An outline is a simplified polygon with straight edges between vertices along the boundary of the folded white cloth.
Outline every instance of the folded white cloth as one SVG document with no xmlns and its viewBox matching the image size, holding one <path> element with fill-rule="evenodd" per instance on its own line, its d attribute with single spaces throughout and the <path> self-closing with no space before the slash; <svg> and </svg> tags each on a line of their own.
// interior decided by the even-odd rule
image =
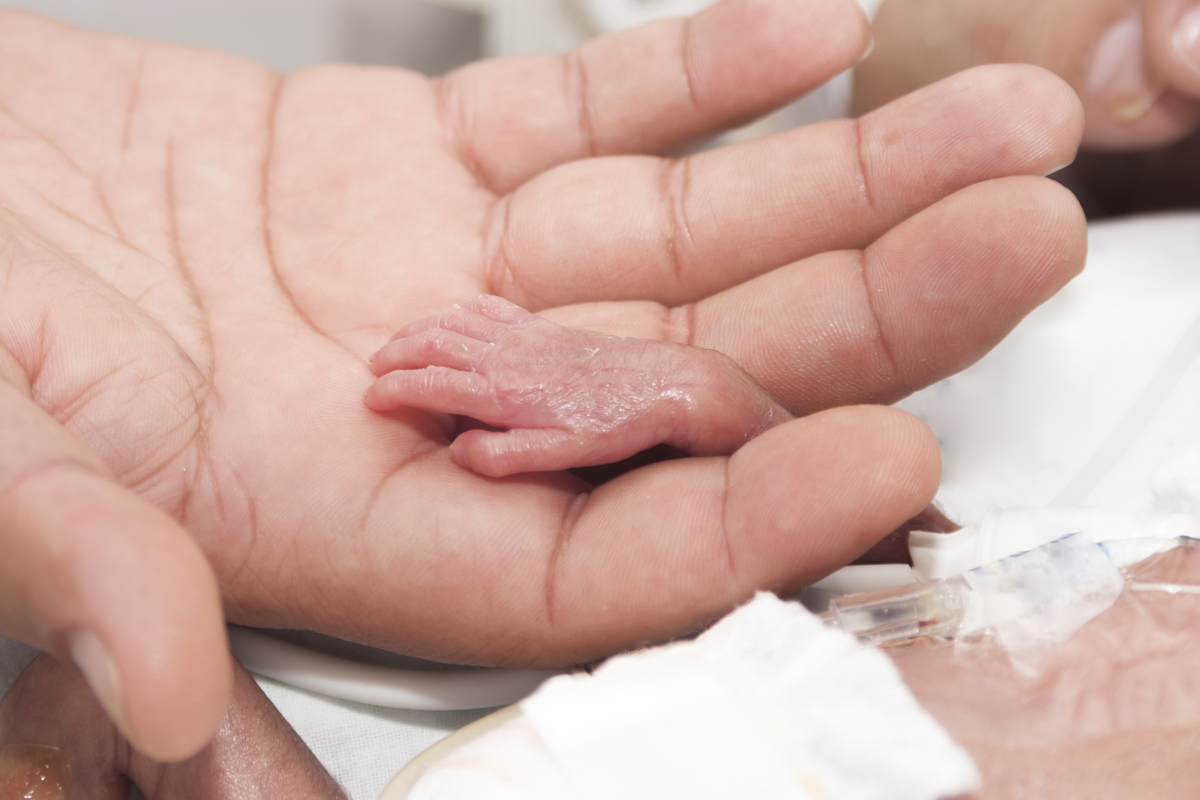
<svg viewBox="0 0 1200 800">
<path fill-rule="evenodd" d="M 409 794 L 409 800 L 468 800 L 479 797 L 531 800 L 723 800 L 732 796 L 779 800 L 932 800 L 977 790 L 981 779 L 970 757 L 912 697 L 892 662 L 879 650 L 860 646 L 851 635 L 827 627 L 801 606 L 763 592 L 694 641 L 679 642 L 612 658 L 593 673 L 552 678 L 521 704 L 523 716 L 463 746 L 456 754 L 432 766 Z"/>
</svg>

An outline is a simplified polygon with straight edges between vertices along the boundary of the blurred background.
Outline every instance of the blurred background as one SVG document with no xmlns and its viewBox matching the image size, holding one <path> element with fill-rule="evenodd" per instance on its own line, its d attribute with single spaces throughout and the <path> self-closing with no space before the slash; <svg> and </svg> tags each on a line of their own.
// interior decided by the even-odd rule
<svg viewBox="0 0 1200 800">
<path fill-rule="evenodd" d="M 206 47 L 242 55 L 283 73 L 316 63 L 341 62 L 404 67 L 437 76 L 480 57 L 563 52 L 594 36 L 640 25 L 656 18 L 693 14 L 715 0 L 202 0 L 0 0 L 3 4 L 40 13 L 83 28 Z M 721 137 L 720 142 L 738 141 L 781 130 L 813 120 L 842 116 L 848 103 L 849 79 L 844 76 L 830 87 L 759 122 Z"/>
<path fill-rule="evenodd" d="M 338 61 L 405 66 L 430 74 L 441 73 L 484 55 L 484 9 L 467 5 L 438 5 L 418 0 L 153 0 L 18 0 L 4 4 L 37 12 L 86 28 L 208 47 L 243 55 L 284 73 L 312 63 Z"/>
<path fill-rule="evenodd" d="M 707 4 L 704 0 L 417 0 L 119 0 L 18 0 L 5 4 L 37 12 L 86 28 L 209 47 L 240 54 L 284 73 L 312 63 L 336 61 L 402 66 L 435 75 L 484 56 L 540 52 L 562 52 L 596 33 L 629 26 L 654 17 L 690 13 Z"/>
</svg>

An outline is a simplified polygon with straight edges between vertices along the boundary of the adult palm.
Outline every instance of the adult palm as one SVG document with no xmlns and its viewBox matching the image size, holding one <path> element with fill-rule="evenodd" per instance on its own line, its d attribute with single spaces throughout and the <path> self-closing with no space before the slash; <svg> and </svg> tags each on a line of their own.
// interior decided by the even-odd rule
<svg viewBox="0 0 1200 800">
<path fill-rule="evenodd" d="M 986 68 L 928 89 L 858 122 L 832 123 L 681 159 L 616 154 L 665 151 L 780 104 L 852 63 L 866 45 L 866 25 L 852 3 L 731 0 L 689 21 L 667 21 L 560 56 L 478 64 L 436 81 L 403 71 L 330 65 L 282 78 L 231 56 L 79 32 L 17 11 L 0 14 L 0 286 L 0 630 L 74 661 L 132 744 L 160 760 L 195 753 L 215 728 L 230 684 L 221 615 L 245 624 L 300 626 L 436 659 L 519 665 L 566 664 L 695 628 L 761 587 L 795 588 L 847 561 L 929 501 L 939 475 L 935 443 L 916 420 L 882 408 L 822 409 L 892 399 L 971 362 L 1082 265 L 1082 220 L 1071 198 L 1037 176 L 1069 160 L 1079 137 L 1080 109 L 1064 85 L 1034 68 Z M 637 470 L 595 489 L 565 472 L 491 480 L 459 469 L 446 455 L 453 422 L 416 409 L 383 417 L 363 407 L 367 355 L 404 323 L 483 292 L 498 293 L 564 323 L 687 342 L 726 351 L 801 418 L 755 440 L 730 458 L 686 459 Z"/>
</svg>

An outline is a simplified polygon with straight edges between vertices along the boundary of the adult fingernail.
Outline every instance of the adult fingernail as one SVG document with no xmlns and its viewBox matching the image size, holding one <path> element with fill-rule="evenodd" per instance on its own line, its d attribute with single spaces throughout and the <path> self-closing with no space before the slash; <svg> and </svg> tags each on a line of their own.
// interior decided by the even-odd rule
<svg viewBox="0 0 1200 800">
<path fill-rule="evenodd" d="M 865 61 L 872 53 L 875 47 L 875 40 L 873 34 L 871 34 L 865 49 L 858 59 L 856 65 Z"/>
<path fill-rule="evenodd" d="M 39 745 L 19 744 L 0 745 L 0 797 L 24 800 L 61 800 L 65 799 L 66 768 L 61 752 L 58 748 Z"/>
<path fill-rule="evenodd" d="M 83 631 L 72 636 L 69 646 L 69 650 L 72 661 L 80 671 L 92 692 L 102 707 L 116 726 L 124 732 L 128 730 L 125 719 L 121 678 L 115 662 L 98 637 L 91 632 Z"/>
<path fill-rule="evenodd" d="M 1086 88 L 1095 101 L 1113 120 L 1124 123 L 1131 123 L 1143 118 L 1166 89 L 1166 82 L 1152 70 L 1146 56 L 1140 14 L 1135 12 L 1114 25 L 1102 36 L 1095 49 Z"/>
<path fill-rule="evenodd" d="M 1054 167 L 1043 174 L 1043 178 L 1049 176 L 1072 165 L 1076 158 L 1076 154 L 1072 154 L 1070 159 Z"/>
<path fill-rule="evenodd" d="M 1194 71 L 1200 74 L 1200 5 L 1185 13 L 1175 24 L 1171 39 L 1173 47 L 1178 57 Z"/>
</svg>

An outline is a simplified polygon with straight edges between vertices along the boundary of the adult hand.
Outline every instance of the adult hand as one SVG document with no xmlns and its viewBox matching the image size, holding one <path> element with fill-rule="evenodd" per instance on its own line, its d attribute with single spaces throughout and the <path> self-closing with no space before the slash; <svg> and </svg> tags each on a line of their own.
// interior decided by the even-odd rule
<svg viewBox="0 0 1200 800">
<path fill-rule="evenodd" d="M 538 667 L 580 661 L 697 628 L 764 586 L 790 591 L 846 563 L 927 504 L 940 469 L 934 438 L 915 419 L 889 409 L 833 407 L 890 401 L 971 363 L 1082 267 L 1085 230 L 1073 198 L 1039 176 L 1072 159 L 1082 123 L 1077 101 L 1063 83 L 1037 68 L 986 68 L 955 77 L 867 116 L 677 159 L 628 153 L 662 153 L 783 104 L 853 63 L 867 44 L 867 24 L 850 1 L 728 0 L 689 20 L 670 20 L 584 46 L 570 54 L 476 64 L 434 81 L 405 71 L 342 66 L 307 69 L 284 79 L 236 57 L 81 32 L 17 11 L 0 15 L 0 547 L 0 630 L 75 663 L 132 746 L 161 761 L 194 754 L 219 725 L 230 680 L 221 615 L 249 625 L 308 628 L 435 659 Z M 417 410 L 378 416 L 360 401 L 372 379 L 364 359 L 407 322 L 488 291 L 566 324 L 694 344 L 726 352 L 800 418 L 756 439 L 729 458 L 682 459 L 637 470 L 594 489 L 566 472 L 488 480 L 450 461 L 448 420 Z"/>
<path fill-rule="evenodd" d="M 1200 206 L 1200 6 L 1185 0 L 1013 0 L 1009 2 L 978 2 L 963 0 L 885 0 L 873 24 L 876 48 L 855 71 L 854 106 L 859 114 L 960 70 L 991 63 L 1031 63 L 1053 70 L 1077 91 L 1085 110 L 1084 150 L 1074 164 L 1054 176 L 1077 194 L 1090 217 Z"/>
<path fill-rule="evenodd" d="M 998 0 L 992 3 L 963 0 L 886 0 L 879 9 L 873 27 L 877 46 L 855 74 L 855 104 L 859 111 L 868 110 L 950 74 L 976 65 L 995 63 L 1028 63 L 1046 67 L 1068 81 L 1082 99 L 1085 111 L 1084 146 L 1107 150 L 1123 150 L 1169 144 L 1193 132 L 1200 123 L 1200 6 L 1192 0 Z"/>
</svg>

